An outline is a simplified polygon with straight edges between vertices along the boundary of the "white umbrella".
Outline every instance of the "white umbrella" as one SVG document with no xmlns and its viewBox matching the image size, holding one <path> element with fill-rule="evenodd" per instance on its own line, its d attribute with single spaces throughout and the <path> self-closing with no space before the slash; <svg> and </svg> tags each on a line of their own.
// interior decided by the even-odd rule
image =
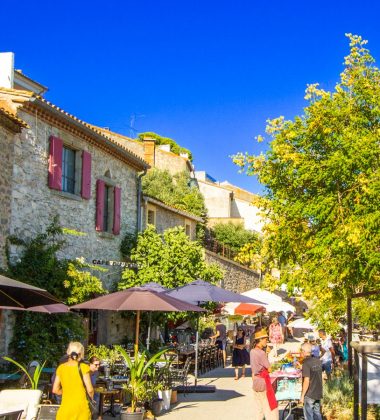
<svg viewBox="0 0 380 420">
<path fill-rule="evenodd" d="M 317 330 L 318 326 L 314 324 L 309 320 L 311 319 L 300 318 L 290 322 L 288 325 L 289 327 L 302 329 Z"/>
</svg>

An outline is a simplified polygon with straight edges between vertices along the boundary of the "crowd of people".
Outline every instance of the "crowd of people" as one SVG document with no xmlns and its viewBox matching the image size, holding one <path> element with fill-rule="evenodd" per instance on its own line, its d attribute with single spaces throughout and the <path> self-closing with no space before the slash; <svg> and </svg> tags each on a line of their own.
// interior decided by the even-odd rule
<svg viewBox="0 0 380 420">
<path fill-rule="evenodd" d="M 278 405 L 270 379 L 269 371 L 271 367 L 268 356 L 272 350 L 274 359 L 278 357 L 278 347 L 288 338 L 292 338 L 294 331 L 288 329 L 287 322 L 282 319 L 283 314 L 274 314 L 267 325 L 249 325 L 245 322 L 237 326 L 232 347 L 232 365 L 235 370 L 235 380 L 239 380 L 239 372 L 241 368 L 241 378 L 245 377 L 246 366 L 250 366 L 252 371 L 253 403 L 253 419 L 258 420 L 279 419 Z M 332 338 L 326 334 L 326 330 L 320 329 L 316 338 L 313 333 L 306 335 L 305 340 L 301 347 L 302 371 L 302 389 L 300 402 L 303 406 L 303 412 L 305 420 L 317 420 L 322 419 L 321 408 L 321 401 L 323 394 L 323 371 L 326 380 L 330 380 L 334 366 L 343 366 L 347 360 L 347 335 L 343 328 L 337 336 Z M 222 331 L 215 334 L 214 338 L 225 339 L 227 332 L 218 319 L 217 331 Z M 219 347 L 225 349 L 225 343 Z M 247 338 L 251 335 L 251 339 Z"/>
</svg>

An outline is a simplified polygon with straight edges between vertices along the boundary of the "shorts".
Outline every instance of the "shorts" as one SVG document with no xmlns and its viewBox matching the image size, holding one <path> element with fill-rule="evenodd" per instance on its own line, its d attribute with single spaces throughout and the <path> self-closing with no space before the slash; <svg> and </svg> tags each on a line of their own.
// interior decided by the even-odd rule
<svg viewBox="0 0 380 420">
<path fill-rule="evenodd" d="M 225 351 L 226 349 L 226 344 L 227 344 L 226 340 L 222 340 L 224 341 L 217 340 L 216 343 L 217 346 L 219 350 L 221 350 Z"/>
<path fill-rule="evenodd" d="M 326 361 L 328 362 L 323 362 L 322 365 L 322 371 L 324 371 L 328 374 L 330 374 L 332 371 L 332 361 Z"/>
</svg>

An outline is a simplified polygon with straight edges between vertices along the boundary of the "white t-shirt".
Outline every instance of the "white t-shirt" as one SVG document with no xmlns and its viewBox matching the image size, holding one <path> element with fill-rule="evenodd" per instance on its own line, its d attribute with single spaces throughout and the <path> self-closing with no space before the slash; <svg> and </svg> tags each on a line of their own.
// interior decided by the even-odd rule
<svg viewBox="0 0 380 420">
<path fill-rule="evenodd" d="M 328 362 L 332 361 L 332 355 L 330 349 L 331 348 L 333 347 L 332 341 L 330 337 L 326 337 L 325 339 L 321 341 L 321 346 L 324 351 L 325 351 L 321 358 L 322 363 Z"/>
</svg>

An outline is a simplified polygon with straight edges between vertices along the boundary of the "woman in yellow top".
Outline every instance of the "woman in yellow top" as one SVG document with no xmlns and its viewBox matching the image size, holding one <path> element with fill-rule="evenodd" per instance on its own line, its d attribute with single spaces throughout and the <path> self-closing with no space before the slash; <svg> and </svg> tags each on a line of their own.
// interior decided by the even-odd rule
<svg viewBox="0 0 380 420">
<path fill-rule="evenodd" d="M 94 392 L 90 377 L 90 369 L 88 365 L 79 363 L 84 355 L 84 348 L 82 344 L 78 342 L 72 342 L 68 345 L 67 354 L 69 357 L 67 362 L 62 364 L 57 368 L 55 380 L 53 386 L 53 394 L 62 395 L 62 402 L 56 417 L 57 420 L 91 420 L 91 414 L 86 394 L 86 391 L 93 400 Z M 83 382 L 80 375 L 78 367 L 82 370 Z"/>
</svg>

